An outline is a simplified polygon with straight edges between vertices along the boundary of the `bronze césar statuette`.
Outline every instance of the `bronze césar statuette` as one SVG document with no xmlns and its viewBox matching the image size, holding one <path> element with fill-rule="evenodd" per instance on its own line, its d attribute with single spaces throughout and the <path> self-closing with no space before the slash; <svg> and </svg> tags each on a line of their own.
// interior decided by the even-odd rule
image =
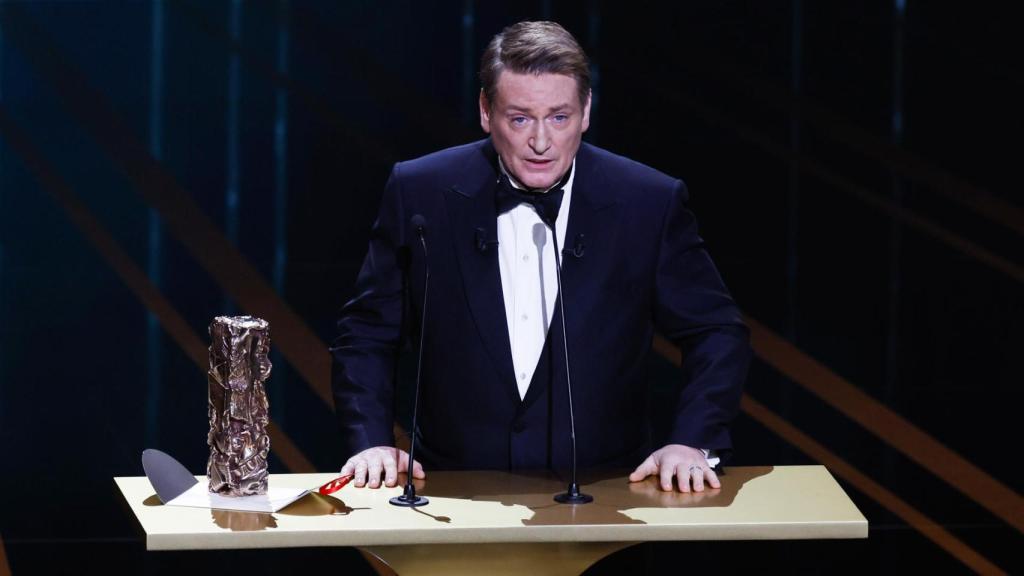
<svg viewBox="0 0 1024 576">
<path fill-rule="evenodd" d="M 208 374 L 209 399 L 208 408 L 210 427 L 208 438 L 210 453 L 208 464 L 209 491 L 226 496 L 244 496 L 266 494 L 268 487 L 268 457 L 270 445 L 267 427 L 269 421 L 268 404 L 264 383 L 270 374 L 271 366 L 268 356 L 270 342 L 268 321 L 250 316 L 218 316 L 209 327 L 211 342 L 209 353 L 210 368 Z"/>
</svg>

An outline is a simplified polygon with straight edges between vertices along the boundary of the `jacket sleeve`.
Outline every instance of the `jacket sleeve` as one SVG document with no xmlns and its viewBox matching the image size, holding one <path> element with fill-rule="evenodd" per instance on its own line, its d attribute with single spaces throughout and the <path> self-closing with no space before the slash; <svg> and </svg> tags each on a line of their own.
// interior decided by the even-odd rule
<svg viewBox="0 0 1024 576">
<path fill-rule="evenodd" d="M 330 348 L 332 356 L 332 385 L 335 407 L 341 435 L 344 459 L 369 447 L 394 444 L 393 428 L 394 414 L 394 373 L 401 344 L 402 302 L 402 272 L 398 264 L 399 247 L 404 245 L 404 221 L 399 172 L 401 164 L 396 164 L 385 188 L 378 217 L 372 229 L 368 251 L 356 282 L 355 295 L 343 308 L 337 323 L 338 333 Z"/>
<path fill-rule="evenodd" d="M 751 356 L 748 330 L 741 318 L 741 314 L 704 247 L 693 213 L 686 207 L 687 193 L 685 185 L 678 179 L 664 212 L 656 271 L 654 320 L 658 330 L 679 347 L 682 353 L 683 383 L 678 389 L 673 419 L 669 426 L 669 441 L 693 447 L 713 450 L 725 460 L 732 448 L 728 427 L 737 413 Z"/>
</svg>

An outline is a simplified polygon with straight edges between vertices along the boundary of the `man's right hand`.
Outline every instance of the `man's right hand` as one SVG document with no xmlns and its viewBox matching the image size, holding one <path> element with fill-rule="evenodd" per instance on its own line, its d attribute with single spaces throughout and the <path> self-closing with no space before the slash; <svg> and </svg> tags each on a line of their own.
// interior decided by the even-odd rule
<svg viewBox="0 0 1024 576">
<path fill-rule="evenodd" d="M 368 484 L 371 489 L 380 487 L 382 474 L 385 487 L 394 487 L 397 483 L 398 473 L 408 471 L 409 459 L 408 453 L 398 448 L 387 446 L 377 446 L 365 450 L 351 457 L 340 470 L 341 475 L 353 474 L 355 486 L 362 487 Z M 413 477 L 417 479 L 426 478 L 421 463 L 413 461 Z"/>
</svg>

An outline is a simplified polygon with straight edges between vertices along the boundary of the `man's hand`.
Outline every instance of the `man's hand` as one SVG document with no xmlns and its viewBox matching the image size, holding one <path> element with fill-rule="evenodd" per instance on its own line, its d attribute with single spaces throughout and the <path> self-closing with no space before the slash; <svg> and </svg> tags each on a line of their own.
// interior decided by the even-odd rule
<svg viewBox="0 0 1024 576">
<path fill-rule="evenodd" d="M 665 491 L 673 491 L 673 476 L 677 481 L 680 492 L 690 492 L 692 482 L 692 491 L 701 492 L 705 489 L 705 482 L 712 488 L 720 488 L 720 483 L 717 477 L 708 464 L 701 450 L 678 444 L 670 444 L 654 452 L 640 464 L 637 468 L 629 477 L 630 482 L 639 482 L 651 475 L 659 475 L 661 488 Z"/>
<path fill-rule="evenodd" d="M 378 488 L 381 484 L 381 475 L 383 474 L 385 487 L 392 487 L 396 485 L 398 473 L 408 471 L 409 463 L 409 453 L 397 448 L 388 446 L 377 446 L 365 450 L 351 457 L 340 470 L 341 475 L 353 474 L 355 486 L 362 487 L 368 484 L 370 488 Z M 413 477 L 417 479 L 425 478 L 424 470 L 419 462 L 413 461 Z"/>
</svg>

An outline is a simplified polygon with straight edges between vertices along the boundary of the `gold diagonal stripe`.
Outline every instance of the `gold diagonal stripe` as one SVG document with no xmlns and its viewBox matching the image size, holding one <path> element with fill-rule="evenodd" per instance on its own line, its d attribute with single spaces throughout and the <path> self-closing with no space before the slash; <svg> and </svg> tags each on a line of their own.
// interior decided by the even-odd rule
<svg viewBox="0 0 1024 576">
<path fill-rule="evenodd" d="M 12 573 L 8 562 L 5 547 L 3 541 L 2 535 L 0 535 L 0 576 L 11 576 Z"/>
<path fill-rule="evenodd" d="M 804 158 L 801 162 L 801 168 L 824 181 L 897 220 L 901 221 L 906 225 L 945 244 L 949 247 L 1010 277 L 1019 282 L 1024 283 L 1024 268 L 959 235 L 931 220 L 913 212 L 860 186 L 851 183 L 817 162 Z"/>
<path fill-rule="evenodd" d="M 901 518 L 927 538 L 972 569 L 981 574 L 1005 574 L 1002 570 L 925 515 L 833 453 L 745 393 L 741 400 L 741 409 L 755 420 L 845 480 L 872 499 Z M 655 351 L 678 367 L 681 363 L 680 351 L 659 335 L 654 342 Z"/>
<path fill-rule="evenodd" d="M 208 364 L 207 348 L 179 313 L 151 282 L 145 274 L 121 248 L 70 187 L 47 162 L 27 137 L 11 120 L 0 103 L 0 130 L 6 137 L 12 149 L 16 151 L 43 188 L 52 196 L 76 226 L 129 289 L 158 319 L 168 334 L 196 364 L 204 372 Z M 290 439 L 275 423 L 271 422 L 268 430 L 275 454 L 291 472 L 313 472 L 315 468 Z"/>
<path fill-rule="evenodd" d="M 833 372 L 757 321 L 747 317 L 746 321 L 751 330 L 751 339 L 754 350 L 762 360 L 908 457 L 992 513 L 1020 531 L 1024 531 L 1024 498 L 901 416 Z"/>
<path fill-rule="evenodd" d="M 896 515 L 927 538 L 971 569 L 981 574 L 1006 574 L 1000 568 L 924 514 L 832 452 L 744 393 L 740 406 L 746 413 L 785 440 L 815 460 Z"/>
<path fill-rule="evenodd" d="M 998 517 L 1020 530 L 1024 524 L 1024 505 L 1019 495 L 888 408 L 807 355 L 788 342 L 753 319 L 746 317 L 746 321 L 751 330 L 751 339 L 754 350 L 758 357 L 771 366 L 911 459 Z M 660 336 L 655 336 L 654 348 L 667 359 L 678 352 L 672 344 Z"/>
</svg>

